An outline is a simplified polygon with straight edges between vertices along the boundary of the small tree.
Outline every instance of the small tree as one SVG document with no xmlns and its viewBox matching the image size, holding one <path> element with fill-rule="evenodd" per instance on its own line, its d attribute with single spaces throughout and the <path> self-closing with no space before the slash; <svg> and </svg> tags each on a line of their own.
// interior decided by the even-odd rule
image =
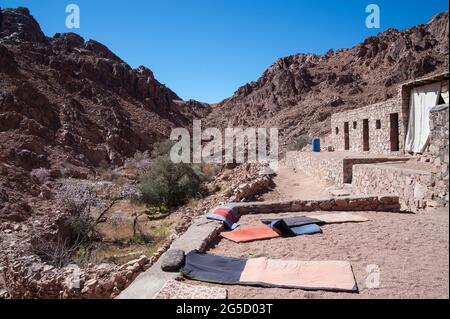
<svg viewBox="0 0 450 319">
<path fill-rule="evenodd" d="M 170 140 L 165 140 L 165 141 L 158 143 L 154 148 L 152 152 L 152 157 L 156 158 L 159 157 L 164 156 L 168 156 L 172 147 L 174 144 L 174 142 Z"/>
<path fill-rule="evenodd" d="M 119 198 L 115 198 L 106 206 L 102 210 L 96 219 L 91 216 L 91 211 L 92 207 L 101 205 L 96 193 L 92 187 L 83 184 L 69 183 L 62 185 L 57 194 L 58 203 L 61 207 L 62 215 L 55 221 L 58 231 L 56 234 L 49 236 L 46 234 L 33 237 L 31 243 L 33 251 L 46 262 L 56 267 L 62 267 L 70 263 L 74 262 L 78 264 L 83 264 L 91 261 L 95 242 L 98 238 L 95 228 L 99 223 L 106 221 L 104 216 Z"/>
<path fill-rule="evenodd" d="M 143 179 L 140 186 L 143 200 L 147 204 L 158 207 L 162 205 L 169 207 L 173 207 L 182 204 L 188 199 L 196 196 L 199 192 L 202 179 L 197 170 L 191 165 L 183 163 L 173 163 L 168 156 L 160 156 Z"/>
</svg>

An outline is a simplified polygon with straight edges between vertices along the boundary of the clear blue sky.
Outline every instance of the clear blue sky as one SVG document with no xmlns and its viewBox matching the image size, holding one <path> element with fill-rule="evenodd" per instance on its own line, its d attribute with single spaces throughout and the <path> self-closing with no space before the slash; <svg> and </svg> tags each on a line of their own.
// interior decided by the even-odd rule
<svg viewBox="0 0 450 319">
<path fill-rule="evenodd" d="M 258 78 L 267 67 L 280 57 L 297 53 L 324 53 L 331 48 L 335 49 L 353 46 L 367 37 L 391 27 L 402 29 L 421 23 L 425 23 L 438 12 L 448 10 L 448 0 L 366 0 L 305 1 L 299 0 L 113 0 L 0 0 L 0 7 L 27 6 L 38 21 L 46 34 L 51 36 L 57 32 L 68 32 L 65 26 L 65 6 L 71 3 L 79 4 L 81 12 L 81 28 L 75 31 L 87 39 L 95 39 L 105 44 L 114 52 L 133 67 L 144 65 L 152 69 L 157 79 L 172 89 L 185 100 L 191 98 L 207 102 L 216 102 L 232 95 L 239 86 Z M 366 29 L 365 24 L 365 6 L 371 3 L 378 4 L 381 10 L 381 29 Z"/>
</svg>

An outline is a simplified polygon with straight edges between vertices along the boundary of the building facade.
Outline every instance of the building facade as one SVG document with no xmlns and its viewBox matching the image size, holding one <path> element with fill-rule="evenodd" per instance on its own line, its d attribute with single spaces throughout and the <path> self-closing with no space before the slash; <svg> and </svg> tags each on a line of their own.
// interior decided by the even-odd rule
<svg viewBox="0 0 450 319">
<path fill-rule="evenodd" d="M 331 126 L 332 130 L 331 139 L 331 143 L 335 151 L 364 152 L 376 154 L 393 154 L 405 153 L 405 140 L 409 131 L 408 124 L 410 116 L 411 93 L 414 88 L 423 87 L 433 83 L 439 83 L 440 91 L 435 105 L 448 103 L 448 94 L 449 88 L 448 73 L 437 75 L 412 81 L 404 84 L 399 87 L 399 93 L 397 97 L 383 102 L 352 110 L 339 113 L 333 114 L 331 118 Z"/>
</svg>

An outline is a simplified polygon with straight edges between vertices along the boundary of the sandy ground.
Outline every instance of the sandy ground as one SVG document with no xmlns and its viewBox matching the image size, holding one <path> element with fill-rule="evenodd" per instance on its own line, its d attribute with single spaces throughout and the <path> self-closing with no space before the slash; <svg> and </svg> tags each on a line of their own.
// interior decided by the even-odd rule
<svg viewBox="0 0 450 319">
<path fill-rule="evenodd" d="M 327 197 L 329 196 L 328 189 L 331 187 L 319 181 L 314 177 L 309 177 L 297 172 L 294 172 L 284 166 L 280 166 L 274 179 L 276 186 L 272 191 L 264 195 L 262 198 L 267 201 L 272 200 L 299 199 L 303 198 L 306 199 L 317 199 Z"/>
<path fill-rule="evenodd" d="M 221 285 L 228 289 L 229 298 L 295 299 L 312 298 L 449 298 L 449 215 L 448 210 L 443 209 L 419 214 L 384 213 L 378 212 L 354 212 L 356 214 L 370 218 L 370 222 L 326 225 L 322 226 L 323 233 L 309 236 L 301 236 L 290 238 L 282 238 L 239 244 L 223 239 L 219 240 L 210 248 L 209 253 L 220 255 L 244 258 L 265 257 L 279 259 L 305 260 L 343 260 L 351 262 L 359 290 L 359 294 L 316 291 L 305 291 L 298 289 L 264 288 L 233 285 L 234 286 Z M 270 193 L 266 194 L 265 200 L 293 198 L 309 198 L 320 197 L 327 194 L 327 187 L 314 179 L 293 173 L 285 168 L 281 167 L 275 180 L 277 187 Z M 240 224 L 244 227 L 254 225 L 261 225 L 260 219 L 287 216 L 298 216 L 302 213 L 285 213 L 281 214 L 249 215 L 241 217 Z M 369 289 L 366 284 L 367 271 L 366 266 L 376 263 L 380 270 L 380 285 L 378 289 Z M 211 285 L 187 280 L 191 284 Z M 314 212 L 309 214 L 322 214 L 325 212 Z"/>
<path fill-rule="evenodd" d="M 448 212 L 444 210 L 417 215 L 392 213 L 360 212 L 356 214 L 368 217 L 370 222 L 327 225 L 322 226 L 323 233 L 309 236 L 300 236 L 292 238 L 282 238 L 239 244 L 223 239 L 210 249 L 209 253 L 220 255 L 245 258 L 264 257 L 279 259 L 306 260 L 345 260 L 351 262 L 360 291 L 358 294 L 315 291 L 305 291 L 298 289 L 263 288 L 240 286 L 225 286 L 228 290 L 229 298 L 266 298 L 270 299 L 277 298 L 295 299 L 302 298 L 449 298 L 449 257 Z M 377 264 L 380 270 L 380 289 L 367 289 L 365 281 L 367 275 L 366 268 L 370 264 Z M 283 216 L 295 216 L 299 213 L 276 214 L 244 216 L 241 220 L 243 227 L 250 225 L 260 225 L 260 218 Z"/>
</svg>

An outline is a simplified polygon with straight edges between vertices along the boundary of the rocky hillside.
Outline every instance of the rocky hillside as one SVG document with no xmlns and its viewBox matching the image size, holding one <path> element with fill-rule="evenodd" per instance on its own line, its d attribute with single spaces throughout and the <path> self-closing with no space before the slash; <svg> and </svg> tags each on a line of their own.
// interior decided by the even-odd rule
<svg viewBox="0 0 450 319">
<path fill-rule="evenodd" d="M 448 54 L 449 18 L 448 12 L 437 15 L 427 24 L 419 25 L 403 31 L 390 29 L 366 40 L 352 48 L 334 52 L 330 50 L 326 55 L 299 54 L 281 58 L 268 68 L 258 80 L 247 84 L 238 89 L 232 97 L 221 102 L 207 118 L 209 125 L 223 127 L 228 125 L 239 126 L 279 127 L 282 140 L 287 145 L 300 135 L 322 135 L 331 132 L 329 119 L 331 114 L 352 108 L 360 107 L 393 97 L 396 93 L 397 85 L 407 80 L 448 69 Z"/>
<path fill-rule="evenodd" d="M 171 90 L 156 80 L 152 72 L 143 66 L 133 69 L 102 44 L 93 40 L 86 41 L 74 33 L 57 34 L 52 37 L 45 36 L 27 8 L 0 10 L 0 218 L 21 219 L 30 214 L 28 205 L 22 200 L 25 194 L 33 197 L 44 196 L 48 190 L 33 177 L 33 170 L 46 169 L 51 178 L 66 177 L 84 178 L 96 175 L 99 169 L 122 165 L 125 158 L 130 157 L 137 151 L 149 150 L 155 142 L 167 137 L 174 126 L 189 126 L 194 118 L 204 118 L 204 125 L 217 127 L 238 126 L 279 127 L 282 149 L 302 135 L 323 135 L 330 132 L 329 116 L 333 113 L 381 101 L 394 96 L 399 83 L 431 73 L 438 73 L 448 68 L 448 13 L 439 14 L 428 23 L 401 31 L 390 29 L 351 48 L 328 53 L 324 55 L 300 54 L 281 58 L 268 68 L 259 79 L 238 89 L 235 94 L 212 108 L 206 104 L 194 101 L 183 101 Z"/>
<path fill-rule="evenodd" d="M 93 40 L 86 41 L 75 33 L 55 34 L 52 38 L 44 35 L 38 24 L 26 8 L 0 10 L 0 217 L 15 215 L 17 211 L 24 211 L 16 204 L 24 193 L 36 196 L 42 192 L 39 185 L 34 183 L 30 176 L 32 169 L 47 168 L 53 177 L 84 177 L 95 174 L 98 168 L 121 165 L 126 157 L 131 157 L 137 151 L 149 150 L 155 142 L 167 137 L 174 126 L 188 126 L 194 118 L 204 116 L 208 111 L 208 105 L 193 101 L 184 102 L 171 90 L 156 80 L 152 72 L 143 66 L 133 69 L 102 44 Z"/>
</svg>

